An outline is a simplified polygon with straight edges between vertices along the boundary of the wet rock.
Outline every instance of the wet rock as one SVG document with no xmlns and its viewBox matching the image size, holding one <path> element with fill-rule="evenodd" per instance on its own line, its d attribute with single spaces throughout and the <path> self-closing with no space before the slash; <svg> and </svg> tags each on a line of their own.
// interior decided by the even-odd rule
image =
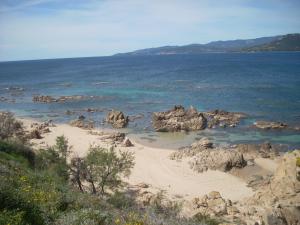
<svg viewBox="0 0 300 225">
<path fill-rule="evenodd" d="M 140 114 L 136 115 L 130 116 L 128 118 L 130 122 L 134 122 L 136 120 L 144 118 L 144 114 Z"/>
<path fill-rule="evenodd" d="M 203 115 L 203 114 L 198 112 L 195 108 L 191 107 L 189 110 L 185 110 L 184 107 L 179 105 L 180 106 L 175 106 L 173 109 L 166 112 L 157 112 L 153 113 L 152 118 L 152 123 L 155 130 L 159 132 L 167 132 L 184 131 L 188 131 L 201 130 L 206 128 L 206 119 Z"/>
<path fill-rule="evenodd" d="M 124 113 L 120 111 L 116 111 L 114 110 L 110 112 L 109 112 L 106 118 L 106 122 L 110 123 L 115 128 L 123 128 L 127 126 L 128 122 L 128 117 L 124 115 Z"/>
<path fill-rule="evenodd" d="M 49 103 L 56 102 L 56 99 L 50 96 L 36 95 L 38 96 L 33 96 L 33 100 L 32 98 L 33 102 Z"/>
<path fill-rule="evenodd" d="M 271 129 L 284 129 L 288 127 L 288 125 L 284 123 L 280 122 L 263 121 L 256 121 L 254 124 L 255 127 L 257 128 L 266 130 Z"/>
<path fill-rule="evenodd" d="M 85 116 L 81 115 L 78 117 L 78 120 L 85 120 Z"/>
<path fill-rule="evenodd" d="M 213 111 L 207 112 L 205 112 L 204 115 L 206 117 L 208 122 L 207 123 L 208 128 L 213 128 L 217 126 L 224 127 L 234 127 L 238 125 L 241 119 L 246 118 L 246 114 L 242 113 L 234 112 L 229 112 L 222 110 L 218 110 L 218 109 Z"/>
</svg>

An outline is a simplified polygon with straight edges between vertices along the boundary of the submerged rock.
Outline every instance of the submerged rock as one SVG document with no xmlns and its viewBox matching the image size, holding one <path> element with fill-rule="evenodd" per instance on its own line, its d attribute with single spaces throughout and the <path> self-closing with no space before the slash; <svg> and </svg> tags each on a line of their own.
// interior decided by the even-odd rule
<svg viewBox="0 0 300 225">
<path fill-rule="evenodd" d="M 218 109 L 213 111 L 207 112 L 205 112 L 204 115 L 207 119 L 208 123 L 208 128 L 213 128 L 217 126 L 224 127 L 228 127 L 226 126 L 233 127 L 234 127 L 238 125 L 241 119 L 245 118 L 246 116 L 246 114 L 237 112 L 229 112 L 222 110 L 218 110 Z"/>
<path fill-rule="evenodd" d="M 254 124 L 255 127 L 257 128 L 266 130 L 271 129 L 284 129 L 288 127 L 288 125 L 284 123 L 280 122 L 263 121 L 256 121 Z"/>
<path fill-rule="evenodd" d="M 54 97 L 50 96 L 46 96 L 40 95 L 42 96 L 33 96 L 33 100 L 32 98 L 33 102 L 49 103 L 56 102 L 56 99 Z"/>
<path fill-rule="evenodd" d="M 128 122 L 129 121 L 127 116 L 125 116 L 123 112 L 119 111 L 112 110 L 114 111 L 109 112 L 106 118 L 106 122 L 110 123 L 115 128 L 123 128 L 127 126 Z"/>
<path fill-rule="evenodd" d="M 155 130 L 159 132 L 165 132 L 186 131 L 190 131 L 201 130 L 206 128 L 206 119 L 203 115 L 203 114 L 198 112 L 195 108 L 191 107 L 189 110 L 185 110 L 184 107 L 179 105 L 180 106 L 175 106 L 173 109 L 166 112 L 157 112 L 153 113 L 152 119 L 152 123 Z"/>
</svg>

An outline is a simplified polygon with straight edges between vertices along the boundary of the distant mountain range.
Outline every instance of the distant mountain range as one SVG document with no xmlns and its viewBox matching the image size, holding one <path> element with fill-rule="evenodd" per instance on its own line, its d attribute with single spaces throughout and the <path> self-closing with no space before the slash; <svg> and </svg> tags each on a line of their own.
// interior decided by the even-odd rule
<svg viewBox="0 0 300 225">
<path fill-rule="evenodd" d="M 115 56 L 123 56 L 146 55 L 159 55 L 182 54 L 188 54 L 211 53 L 239 52 L 252 52 L 275 51 L 300 51 L 300 34 L 296 34 L 278 35 L 278 36 L 255 38 L 257 39 L 236 40 L 220 41 L 216 41 L 205 44 L 193 44 L 181 46 L 167 46 L 137 50 L 132 52 L 115 54 Z"/>
</svg>

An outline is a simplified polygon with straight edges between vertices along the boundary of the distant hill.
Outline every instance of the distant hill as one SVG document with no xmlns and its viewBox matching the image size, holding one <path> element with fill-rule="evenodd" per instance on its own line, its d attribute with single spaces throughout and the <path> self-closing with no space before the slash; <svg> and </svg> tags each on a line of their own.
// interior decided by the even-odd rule
<svg viewBox="0 0 300 225">
<path fill-rule="evenodd" d="M 228 52 L 233 52 L 272 51 L 299 51 L 300 45 L 300 34 L 286 34 L 288 35 L 283 35 L 268 37 L 263 37 L 254 39 L 236 40 L 220 41 L 216 41 L 205 44 L 193 44 L 181 46 L 166 46 L 154 48 L 150 48 L 138 50 L 132 52 L 115 54 L 115 56 L 123 56 L 146 55 L 159 55 L 182 54 L 190 54 Z"/>
<path fill-rule="evenodd" d="M 266 43 L 261 45 L 249 47 L 244 49 L 246 51 L 254 52 L 267 51 L 300 51 L 300 34 L 289 34 L 281 37 L 270 42 L 271 43 Z"/>
</svg>

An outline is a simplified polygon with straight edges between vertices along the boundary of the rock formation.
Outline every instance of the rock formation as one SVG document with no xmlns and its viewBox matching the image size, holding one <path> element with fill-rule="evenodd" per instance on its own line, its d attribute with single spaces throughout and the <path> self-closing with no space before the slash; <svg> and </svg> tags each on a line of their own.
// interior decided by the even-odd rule
<svg viewBox="0 0 300 225">
<path fill-rule="evenodd" d="M 273 225 L 300 225 L 300 181 L 297 176 L 300 167 L 297 163 L 297 160 L 300 160 L 300 149 L 284 154 L 276 171 L 272 177 L 265 181 L 261 180 L 264 178 L 259 178 L 261 181 L 258 188 L 253 196 L 239 202 L 232 202 L 221 197 L 220 193 L 215 191 L 209 193 L 209 194 L 199 198 L 195 198 L 192 202 L 194 209 L 194 213 L 200 213 L 204 215 L 208 215 L 221 218 L 230 221 L 234 224 Z"/>
<path fill-rule="evenodd" d="M 152 118 L 153 126 L 156 131 L 163 132 L 186 131 L 188 131 L 201 130 L 206 128 L 206 119 L 203 115 L 203 114 L 198 112 L 195 108 L 191 107 L 190 109 L 186 110 L 185 110 L 183 106 L 175 106 L 173 109 L 166 112 L 154 112 Z"/>
<path fill-rule="evenodd" d="M 213 128 L 217 126 L 224 127 L 234 127 L 238 125 L 241 119 L 245 118 L 246 116 L 246 114 L 235 112 L 229 112 L 222 110 L 218 110 L 218 109 L 213 111 L 207 112 L 205 112 L 204 115 L 207 119 L 208 120 L 207 127 L 209 128 Z"/>
<path fill-rule="evenodd" d="M 123 128 L 127 126 L 128 122 L 128 117 L 123 114 L 124 113 L 120 111 L 116 111 L 114 110 L 109 112 L 106 118 L 106 122 L 110 123 L 115 128 Z"/>
<path fill-rule="evenodd" d="M 288 127 L 288 125 L 284 123 L 280 122 L 276 122 L 264 121 L 256 121 L 254 124 L 255 127 L 257 128 L 266 130 L 271 129 L 283 129 Z"/>
<path fill-rule="evenodd" d="M 72 126 L 85 129 L 93 129 L 95 125 L 94 122 L 89 120 L 90 121 L 86 121 L 84 116 L 82 115 L 81 114 L 78 118 L 78 119 L 70 121 L 70 123 L 68 123 Z"/>
<path fill-rule="evenodd" d="M 192 169 L 198 172 L 203 172 L 209 169 L 214 170 L 218 170 L 226 172 L 231 170 L 233 168 L 244 168 L 247 164 L 243 156 L 243 154 L 233 149 L 228 149 L 214 148 L 212 143 L 206 139 L 202 139 L 199 141 L 194 143 L 189 147 L 179 150 L 171 154 L 170 158 L 179 160 L 185 158 L 189 163 Z"/>
</svg>

